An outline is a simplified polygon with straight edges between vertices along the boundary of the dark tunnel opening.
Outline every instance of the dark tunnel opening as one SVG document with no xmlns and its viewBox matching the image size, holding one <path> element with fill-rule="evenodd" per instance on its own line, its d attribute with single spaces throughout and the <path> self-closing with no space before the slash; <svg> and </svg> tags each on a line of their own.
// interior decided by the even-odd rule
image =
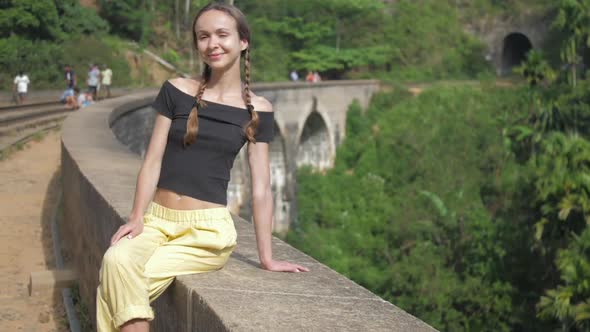
<svg viewBox="0 0 590 332">
<path fill-rule="evenodd" d="M 532 44 L 528 38 L 524 34 L 518 33 L 512 33 L 504 38 L 502 54 L 502 74 L 510 74 L 513 67 L 518 66 L 525 60 L 528 52 L 533 48 Z"/>
</svg>

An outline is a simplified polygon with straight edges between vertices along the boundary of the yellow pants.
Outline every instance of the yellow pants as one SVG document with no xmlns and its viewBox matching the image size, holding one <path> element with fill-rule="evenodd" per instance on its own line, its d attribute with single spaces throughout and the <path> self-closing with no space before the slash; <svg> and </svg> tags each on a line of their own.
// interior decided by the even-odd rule
<svg viewBox="0 0 590 332">
<path fill-rule="evenodd" d="M 150 305 L 172 282 L 176 276 L 210 271 L 223 268 L 236 244 L 236 231 L 229 211 L 226 207 L 196 210 L 173 210 L 152 202 L 144 215 L 144 231 L 133 239 L 124 237 L 108 249 L 104 255 L 100 272 L 97 294 L 97 332 L 118 331 L 121 325 L 130 320 L 138 318 L 152 320 L 154 315 Z"/>
</svg>

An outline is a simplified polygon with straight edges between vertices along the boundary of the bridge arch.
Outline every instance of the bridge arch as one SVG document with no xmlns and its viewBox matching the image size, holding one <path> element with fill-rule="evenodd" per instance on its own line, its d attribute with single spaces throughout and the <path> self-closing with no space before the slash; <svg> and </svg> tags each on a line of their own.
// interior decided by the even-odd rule
<svg viewBox="0 0 590 332">
<path fill-rule="evenodd" d="M 514 32 L 509 34 L 503 39 L 502 54 L 502 72 L 505 74 L 509 74 L 513 67 L 519 66 L 523 62 L 525 61 L 528 53 L 533 47 L 533 45 L 530 40 L 525 34 L 518 32 Z"/>
<path fill-rule="evenodd" d="M 332 151 L 331 136 L 329 131 L 328 122 L 322 114 L 314 108 L 305 121 L 298 140 L 298 145 L 296 163 L 298 167 L 309 165 L 317 169 L 322 170 L 331 167 Z"/>
</svg>

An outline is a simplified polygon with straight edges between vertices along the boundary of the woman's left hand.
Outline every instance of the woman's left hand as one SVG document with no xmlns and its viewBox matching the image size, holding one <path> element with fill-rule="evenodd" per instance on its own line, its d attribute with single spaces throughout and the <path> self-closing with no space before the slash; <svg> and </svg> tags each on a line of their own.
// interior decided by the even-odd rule
<svg viewBox="0 0 590 332">
<path fill-rule="evenodd" d="M 261 264 L 263 269 L 276 272 L 307 272 L 310 270 L 309 269 L 303 266 L 285 261 L 274 261 L 274 260 L 265 264 Z"/>
</svg>

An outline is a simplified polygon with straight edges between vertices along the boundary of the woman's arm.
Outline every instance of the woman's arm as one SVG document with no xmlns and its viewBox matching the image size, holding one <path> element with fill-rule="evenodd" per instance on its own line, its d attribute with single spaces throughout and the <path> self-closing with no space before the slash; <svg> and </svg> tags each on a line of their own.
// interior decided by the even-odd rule
<svg viewBox="0 0 590 332">
<path fill-rule="evenodd" d="M 143 231 L 143 214 L 152 198 L 156 188 L 160 173 L 162 159 L 167 142 L 167 138 L 171 123 L 170 119 L 158 113 L 157 115 L 147 151 L 138 175 L 134 200 L 133 207 L 127 223 L 119 228 L 119 229 L 113 236 L 111 240 L 111 244 L 115 243 L 121 238 L 126 235 L 129 237 L 135 237 Z"/>
<path fill-rule="evenodd" d="M 259 143 L 248 143 L 248 157 L 251 174 L 252 192 L 252 203 L 255 231 L 260 262 L 263 268 L 272 271 L 297 272 L 310 271 L 305 267 L 298 265 L 283 261 L 275 261 L 272 257 L 272 236 L 273 212 L 273 198 L 271 189 L 270 178 L 269 143 L 257 142 Z"/>
<path fill-rule="evenodd" d="M 270 184 L 269 153 L 268 143 L 259 143 L 248 143 L 248 152 L 249 166 L 251 171 L 252 197 L 252 203 L 255 231 L 260 261 L 263 267 L 267 266 L 272 260 L 271 240 L 272 236 L 273 212 L 273 199 Z"/>
</svg>

